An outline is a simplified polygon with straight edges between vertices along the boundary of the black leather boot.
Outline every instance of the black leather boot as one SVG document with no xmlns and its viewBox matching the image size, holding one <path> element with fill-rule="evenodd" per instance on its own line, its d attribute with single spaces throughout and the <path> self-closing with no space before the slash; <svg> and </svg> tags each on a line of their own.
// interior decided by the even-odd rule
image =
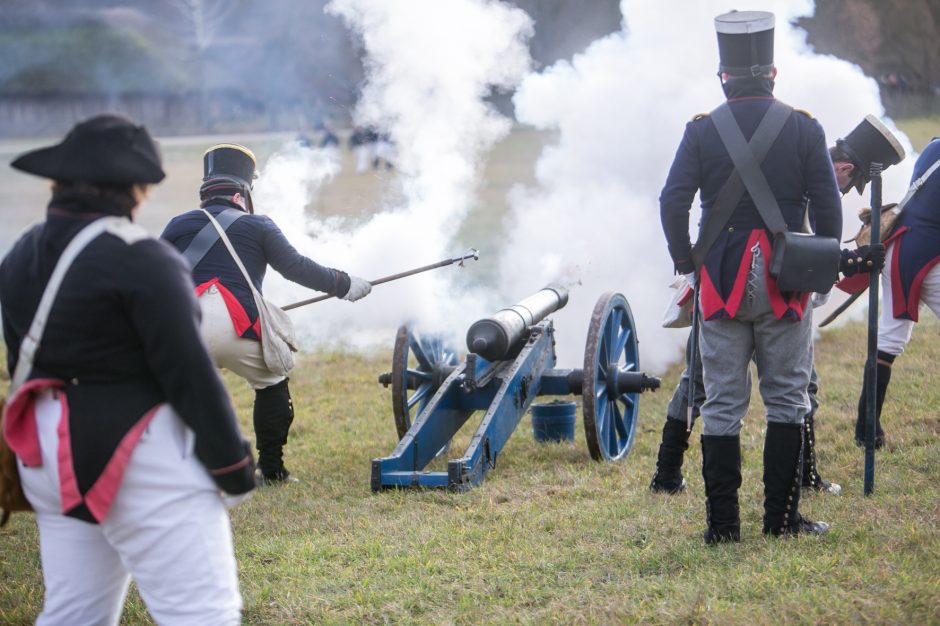
<svg viewBox="0 0 940 626">
<path fill-rule="evenodd" d="M 763 529 L 764 534 L 783 536 L 802 534 L 822 534 L 827 532 L 829 526 L 824 522 L 813 522 L 804 518 L 799 512 L 799 508 L 802 462 L 803 428 L 801 424 L 790 424 L 770 422 L 767 428 L 763 458 L 764 465 L 763 478 L 765 491 Z"/>
<path fill-rule="evenodd" d="M 283 447 L 287 441 L 289 431 L 294 415 L 287 377 L 284 380 L 274 385 L 256 391 L 253 414 L 253 420 L 258 452 L 258 466 L 262 482 L 266 484 L 273 484 L 295 481 L 283 464 Z"/>
<path fill-rule="evenodd" d="M 741 462 L 740 441 L 738 436 L 703 436 L 701 437 L 702 447 L 703 467 L 702 472 L 705 486 L 707 527 L 703 535 L 705 543 L 709 545 L 720 543 L 740 541 L 740 522 L 738 496 L 738 490 L 741 485 Z"/>
<path fill-rule="evenodd" d="M 678 493 L 685 489 L 687 484 L 681 473 L 684 454 L 688 447 L 689 433 L 686 429 L 686 423 L 667 418 L 662 430 L 662 438 L 658 454 L 656 470 L 650 485 L 650 490 L 657 493 L 666 493 L 673 494 Z"/>
<path fill-rule="evenodd" d="M 880 449 L 884 444 L 884 434 L 880 422 L 880 417 L 886 393 L 891 377 L 891 367 L 896 356 L 878 350 L 877 355 L 876 426 L 875 448 Z M 855 441 L 857 446 L 864 447 L 866 436 L 866 415 L 867 393 L 870 377 L 866 366 L 862 390 L 859 400 L 857 417 L 855 429 Z"/>
<path fill-rule="evenodd" d="M 838 494 L 842 491 L 840 485 L 823 479 L 818 472 L 815 442 L 814 419 L 816 403 L 813 401 L 813 408 L 806 417 L 803 433 L 803 456 L 802 487 L 809 490 L 834 494 Z"/>
</svg>

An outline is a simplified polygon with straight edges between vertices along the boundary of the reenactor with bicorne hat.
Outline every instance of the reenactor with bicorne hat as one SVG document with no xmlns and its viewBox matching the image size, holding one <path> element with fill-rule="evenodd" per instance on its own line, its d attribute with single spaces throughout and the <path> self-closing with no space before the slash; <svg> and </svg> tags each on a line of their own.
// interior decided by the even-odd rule
<svg viewBox="0 0 940 626">
<path fill-rule="evenodd" d="M 222 492 L 239 498 L 256 486 L 250 445 L 242 439 L 231 400 L 199 334 L 199 309 L 187 266 L 178 252 L 133 222 L 150 188 L 165 178 L 157 145 L 144 127 L 118 115 L 104 114 L 78 123 L 60 143 L 23 154 L 13 161 L 12 167 L 54 181 L 45 220 L 21 236 L 0 264 L 0 297 L 8 365 L 15 389 L 4 414 L 4 437 L 16 455 L 23 490 L 36 515 L 45 592 L 39 624 L 118 624 L 131 577 L 155 623 L 232 624 L 240 622 L 242 606 L 231 529 Z"/>
</svg>

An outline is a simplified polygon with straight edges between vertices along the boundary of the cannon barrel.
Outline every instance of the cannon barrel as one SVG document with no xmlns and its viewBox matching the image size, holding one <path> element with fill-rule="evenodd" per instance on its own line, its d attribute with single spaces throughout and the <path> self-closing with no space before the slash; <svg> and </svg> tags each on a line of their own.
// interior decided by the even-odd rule
<svg viewBox="0 0 940 626">
<path fill-rule="evenodd" d="M 497 361 L 505 359 L 526 335 L 528 329 L 567 304 L 568 298 L 567 289 L 557 284 L 550 284 L 541 290 L 510 307 L 499 311 L 490 317 L 477 320 L 467 331 L 467 344 L 468 350 L 490 361 Z"/>
</svg>

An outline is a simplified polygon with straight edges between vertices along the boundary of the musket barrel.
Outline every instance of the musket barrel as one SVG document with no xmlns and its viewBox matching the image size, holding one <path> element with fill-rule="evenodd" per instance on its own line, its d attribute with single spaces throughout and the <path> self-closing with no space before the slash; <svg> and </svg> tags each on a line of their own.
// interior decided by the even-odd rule
<svg viewBox="0 0 940 626">
<path fill-rule="evenodd" d="M 467 344 L 468 350 L 490 361 L 503 360 L 526 335 L 529 328 L 540 322 L 552 313 L 564 307 L 568 300 L 568 290 L 558 284 L 550 284 L 541 290 L 510 307 L 501 310 L 489 317 L 476 321 L 469 329 L 467 335 Z"/>
</svg>

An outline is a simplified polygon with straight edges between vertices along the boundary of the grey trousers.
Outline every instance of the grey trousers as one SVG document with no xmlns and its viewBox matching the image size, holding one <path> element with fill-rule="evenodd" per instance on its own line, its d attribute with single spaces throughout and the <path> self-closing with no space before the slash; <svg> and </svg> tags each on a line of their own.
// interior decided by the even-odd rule
<svg viewBox="0 0 940 626">
<path fill-rule="evenodd" d="M 751 389 L 749 366 L 752 355 L 757 367 L 759 390 L 764 404 L 767 421 L 801 424 L 810 407 L 807 391 L 813 366 L 812 309 L 808 307 L 801 321 L 778 320 L 773 312 L 767 292 L 763 257 L 755 255 L 742 302 L 734 318 L 705 321 L 700 325 L 699 341 L 706 395 L 706 400 L 701 410 L 704 434 L 710 436 L 735 436 L 739 434 L 749 404 Z"/>
</svg>

